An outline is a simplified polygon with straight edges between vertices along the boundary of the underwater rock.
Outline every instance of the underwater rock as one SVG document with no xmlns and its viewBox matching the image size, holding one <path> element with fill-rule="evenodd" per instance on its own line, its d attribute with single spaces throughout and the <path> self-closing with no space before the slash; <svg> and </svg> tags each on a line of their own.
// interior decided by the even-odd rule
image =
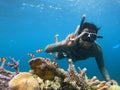
<svg viewBox="0 0 120 90">
<path fill-rule="evenodd" d="M 25 72 L 21 72 L 23 73 L 20 73 L 13 78 L 9 83 L 9 86 L 11 90 L 39 90 L 39 86 L 38 82 L 32 75 L 32 74 Z"/>
</svg>

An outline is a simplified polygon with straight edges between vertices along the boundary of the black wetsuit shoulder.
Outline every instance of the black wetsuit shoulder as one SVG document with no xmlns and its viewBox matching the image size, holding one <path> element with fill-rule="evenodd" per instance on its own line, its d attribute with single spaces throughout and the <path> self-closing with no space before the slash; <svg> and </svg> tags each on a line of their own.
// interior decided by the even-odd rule
<svg viewBox="0 0 120 90">
<path fill-rule="evenodd" d="M 95 42 L 94 41 L 93 45 L 86 49 L 87 48 L 81 48 L 83 47 L 79 46 L 74 47 L 74 49 L 68 51 L 67 53 L 69 58 L 71 58 L 75 61 L 80 60 L 84 60 L 90 57 L 95 57 L 97 53 L 98 53 L 101 48 L 99 44 Z"/>
</svg>

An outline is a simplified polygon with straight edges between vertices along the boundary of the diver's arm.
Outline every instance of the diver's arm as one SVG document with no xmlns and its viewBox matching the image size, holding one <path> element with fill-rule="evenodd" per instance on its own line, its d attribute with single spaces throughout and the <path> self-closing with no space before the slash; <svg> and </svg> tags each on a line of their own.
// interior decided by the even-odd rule
<svg viewBox="0 0 120 90">
<path fill-rule="evenodd" d="M 64 53 L 65 52 L 57 52 L 56 57 L 56 59 L 62 59 L 66 57 Z"/>
<path fill-rule="evenodd" d="M 61 45 L 62 47 L 61 42 L 57 42 L 59 43 L 50 44 L 46 46 L 45 51 L 45 52 L 50 53 L 59 52 L 61 49 Z"/>
<path fill-rule="evenodd" d="M 74 34 L 72 33 L 68 35 L 65 40 L 63 40 L 60 42 L 59 42 L 52 44 L 47 45 L 45 49 L 45 52 L 50 53 L 51 52 L 55 53 L 53 52 L 57 52 L 61 51 L 62 48 L 66 48 L 67 47 L 72 46 L 72 44 L 74 44 L 72 40 L 71 39 L 75 38 Z"/>
<path fill-rule="evenodd" d="M 99 69 L 101 73 L 107 82 L 108 81 L 110 80 L 110 77 L 106 68 L 104 64 L 103 54 L 100 48 L 100 51 L 96 52 L 98 53 L 95 58 Z"/>
</svg>

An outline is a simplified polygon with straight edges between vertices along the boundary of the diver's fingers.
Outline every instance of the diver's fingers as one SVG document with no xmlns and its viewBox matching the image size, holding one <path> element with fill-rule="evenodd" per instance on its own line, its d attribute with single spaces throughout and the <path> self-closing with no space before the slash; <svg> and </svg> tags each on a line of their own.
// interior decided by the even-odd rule
<svg viewBox="0 0 120 90">
<path fill-rule="evenodd" d="M 82 37 L 86 32 L 83 32 L 77 36 L 76 39 L 76 40 Z"/>
<path fill-rule="evenodd" d="M 78 32 L 80 28 L 80 25 L 78 25 L 74 33 L 75 36 Z"/>
<path fill-rule="evenodd" d="M 66 39 L 69 40 L 70 40 L 70 39 L 72 35 L 73 34 L 69 34 Z"/>
<path fill-rule="evenodd" d="M 76 37 L 74 33 L 70 34 L 69 40 L 72 40 L 72 42 L 75 38 Z"/>
<path fill-rule="evenodd" d="M 70 38 L 70 41 L 75 41 L 75 38 Z"/>
</svg>

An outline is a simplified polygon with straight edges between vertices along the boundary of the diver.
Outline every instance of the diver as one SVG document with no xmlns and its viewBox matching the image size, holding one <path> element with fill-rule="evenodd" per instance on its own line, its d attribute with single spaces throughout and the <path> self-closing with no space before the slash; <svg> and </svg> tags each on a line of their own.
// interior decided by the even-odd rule
<svg viewBox="0 0 120 90">
<path fill-rule="evenodd" d="M 47 45 L 45 49 L 45 52 L 50 53 L 56 53 L 57 51 L 57 55 L 56 59 L 58 59 L 69 58 L 73 60 L 73 62 L 74 62 L 78 60 L 85 60 L 90 57 L 94 57 L 97 63 L 97 65 L 101 73 L 106 81 L 109 81 L 110 79 L 110 77 L 108 72 L 104 64 L 104 62 L 103 53 L 101 47 L 96 41 L 97 38 L 104 38 L 101 36 L 97 36 L 98 30 L 101 28 L 98 28 L 95 24 L 88 22 L 84 22 L 85 18 L 85 17 L 84 15 L 81 21 L 81 24 L 79 25 L 78 26 L 74 33 L 69 34 L 66 38 L 66 39 L 61 41 L 61 42 L 56 43 Z"/>
</svg>

